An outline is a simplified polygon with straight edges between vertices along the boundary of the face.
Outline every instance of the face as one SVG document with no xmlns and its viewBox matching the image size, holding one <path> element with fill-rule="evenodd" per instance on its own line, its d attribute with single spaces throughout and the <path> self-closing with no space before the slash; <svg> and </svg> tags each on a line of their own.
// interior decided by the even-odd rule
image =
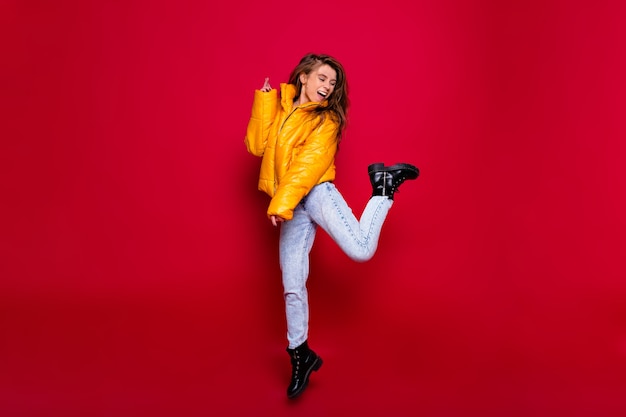
<svg viewBox="0 0 626 417">
<path fill-rule="evenodd" d="M 303 104 L 309 102 L 321 102 L 327 99 L 334 90 L 337 79 L 336 71 L 328 65 L 324 64 L 315 69 L 308 74 L 300 74 L 300 80 L 302 84 L 302 88 L 299 100 L 299 104 Z"/>
</svg>

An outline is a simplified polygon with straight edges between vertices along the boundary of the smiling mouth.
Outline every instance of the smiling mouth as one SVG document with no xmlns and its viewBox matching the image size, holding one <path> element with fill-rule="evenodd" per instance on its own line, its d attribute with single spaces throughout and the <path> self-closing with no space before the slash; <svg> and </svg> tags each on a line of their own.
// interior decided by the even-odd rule
<svg viewBox="0 0 626 417">
<path fill-rule="evenodd" d="M 328 94 L 327 92 L 322 91 L 318 91 L 317 93 L 324 98 L 326 98 Z"/>
</svg>

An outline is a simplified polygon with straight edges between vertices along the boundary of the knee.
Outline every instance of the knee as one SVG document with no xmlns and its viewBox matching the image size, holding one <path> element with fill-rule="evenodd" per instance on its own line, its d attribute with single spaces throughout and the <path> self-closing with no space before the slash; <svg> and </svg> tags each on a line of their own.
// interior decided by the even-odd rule
<svg viewBox="0 0 626 417">
<path fill-rule="evenodd" d="M 359 263 L 363 263 L 369 261 L 373 256 L 375 252 L 375 250 L 368 250 L 364 249 L 364 250 L 359 251 L 349 254 L 349 257 L 354 261 Z"/>
<path fill-rule="evenodd" d="M 286 300 L 301 300 L 305 298 L 307 292 L 306 287 L 300 286 L 285 286 L 283 290 L 283 295 Z"/>
</svg>

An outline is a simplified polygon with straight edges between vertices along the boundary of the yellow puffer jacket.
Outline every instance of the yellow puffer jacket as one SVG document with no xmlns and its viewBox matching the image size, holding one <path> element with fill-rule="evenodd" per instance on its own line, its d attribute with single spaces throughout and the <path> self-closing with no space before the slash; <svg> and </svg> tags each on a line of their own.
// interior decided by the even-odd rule
<svg viewBox="0 0 626 417">
<path fill-rule="evenodd" d="M 319 118 L 306 110 L 314 106 L 324 105 L 312 102 L 296 107 L 292 106 L 296 91 L 295 86 L 290 84 L 281 84 L 281 98 L 279 103 L 277 91 L 274 89 L 268 92 L 255 91 L 251 115 L 246 134 L 245 143 L 249 152 L 256 156 L 262 157 L 258 188 L 272 197 L 267 212 L 268 217 L 275 214 L 286 220 L 292 219 L 293 211 L 302 198 L 317 184 L 335 179 L 335 167 L 334 162 L 337 149 L 338 124 L 327 116 L 322 124 Z"/>
</svg>

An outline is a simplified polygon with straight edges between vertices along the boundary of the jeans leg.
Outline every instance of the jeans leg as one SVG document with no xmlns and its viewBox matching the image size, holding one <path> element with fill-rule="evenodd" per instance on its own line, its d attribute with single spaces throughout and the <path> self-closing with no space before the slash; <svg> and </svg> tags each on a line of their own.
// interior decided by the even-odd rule
<svg viewBox="0 0 626 417">
<path fill-rule="evenodd" d="M 308 338 L 308 323 L 309 317 L 308 294 L 306 284 L 309 272 L 309 256 L 314 240 L 316 232 L 316 227 L 301 204 L 296 207 L 292 219 L 281 224 L 279 247 L 280 264 L 282 275 L 286 313 L 288 347 L 292 349 L 301 345 Z"/>
<path fill-rule="evenodd" d="M 381 196 L 375 196 L 370 198 L 359 220 L 355 216 L 333 183 L 324 183 L 315 187 L 308 196 L 305 207 L 314 222 L 321 226 L 350 258 L 358 262 L 369 261 L 376 251 L 382 227 L 388 213 L 393 203 L 391 199 Z"/>
</svg>

